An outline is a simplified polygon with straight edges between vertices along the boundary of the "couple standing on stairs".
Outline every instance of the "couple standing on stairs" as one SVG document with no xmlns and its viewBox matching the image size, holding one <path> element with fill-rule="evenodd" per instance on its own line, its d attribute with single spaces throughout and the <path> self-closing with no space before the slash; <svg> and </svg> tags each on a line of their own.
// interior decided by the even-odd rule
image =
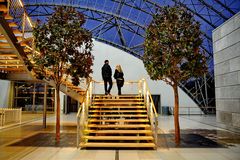
<svg viewBox="0 0 240 160">
<path fill-rule="evenodd" d="M 102 77 L 104 81 L 105 96 L 106 95 L 111 95 L 110 93 L 112 86 L 112 71 L 108 60 L 106 60 L 105 59 L 104 64 L 102 68 Z M 115 70 L 114 77 L 116 79 L 118 91 L 118 95 L 121 95 L 121 87 L 123 87 L 124 81 L 123 74 L 124 76 L 122 69 L 120 65 L 117 65 Z M 107 87 L 108 85 L 109 83 L 109 87 Z"/>
</svg>

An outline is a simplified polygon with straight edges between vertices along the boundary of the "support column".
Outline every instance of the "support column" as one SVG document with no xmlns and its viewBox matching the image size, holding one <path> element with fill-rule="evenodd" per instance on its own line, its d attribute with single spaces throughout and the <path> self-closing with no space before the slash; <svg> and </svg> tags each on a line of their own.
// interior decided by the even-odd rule
<svg viewBox="0 0 240 160">
<path fill-rule="evenodd" d="M 18 100 L 16 97 L 18 97 L 18 86 L 15 86 L 15 95 L 14 99 L 15 103 L 14 102 L 15 107 L 18 107 L 17 99 Z"/>
<path fill-rule="evenodd" d="M 12 80 L 10 83 L 9 93 L 8 100 L 8 108 L 14 108 L 14 102 L 15 96 L 14 91 L 15 93 L 14 87 L 14 83 Z"/>
<path fill-rule="evenodd" d="M 67 101 L 68 97 L 67 95 L 64 95 L 64 114 L 67 114 L 68 112 L 68 99 Z"/>
<path fill-rule="evenodd" d="M 206 74 L 204 74 L 204 81 L 205 91 L 206 105 L 208 107 L 209 107 L 208 104 L 208 98 L 207 85 Z M 207 110 L 208 110 L 208 109 L 207 108 Z"/>
<path fill-rule="evenodd" d="M 46 121 L 47 109 L 46 111 L 47 105 L 47 83 L 45 83 L 44 86 L 44 99 L 43 112 L 43 127 L 46 128 Z"/>
<path fill-rule="evenodd" d="M 32 108 L 32 112 L 34 112 L 35 104 L 36 92 L 35 93 L 36 83 L 34 83 L 33 94 L 33 99 Z"/>
</svg>

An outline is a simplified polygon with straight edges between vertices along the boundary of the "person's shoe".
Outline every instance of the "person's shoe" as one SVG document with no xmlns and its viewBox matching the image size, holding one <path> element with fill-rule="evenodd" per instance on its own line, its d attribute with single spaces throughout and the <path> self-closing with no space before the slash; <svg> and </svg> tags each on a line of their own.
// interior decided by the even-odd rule
<svg viewBox="0 0 240 160">
<path fill-rule="evenodd" d="M 108 92 L 105 92 L 105 95 L 108 95 Z"/>
</svg>

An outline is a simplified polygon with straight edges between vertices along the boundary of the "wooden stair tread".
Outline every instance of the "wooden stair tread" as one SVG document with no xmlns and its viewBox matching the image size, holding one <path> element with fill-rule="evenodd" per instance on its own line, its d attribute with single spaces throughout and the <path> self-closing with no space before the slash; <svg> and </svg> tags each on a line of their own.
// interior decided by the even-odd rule
<svg viewBox="0 0 240 160">
<path fill-rule="evenodd" d="M 20 41 L 22 40 L 22 37 L 20 36 L 15 36 L 19 42 Z M 0 40 L 6 40 L 6 38 L 5 37 L 1 35 L 0 38 Z"/>
<path fill-rule="evenodd" d="M 11 45 L 7 42 L 0 42 L 0 47 L 7 47 L 5 46 L 9 47 Z"/>
<path fill-rule="evenodd" d="M 16 34 L 22 34 L 22 32 L 17 29 L 13 29 L 13 33 Z"/>
<path fill-rule="evenodd" d="M 106 95 L 94 95 L 94 98 L 105 98 L 118 97 L 122 97 L 120 98 L 125 97 L 141 97 L 141 96 L 137 94 L 132 94 L 134 95 L 110 95 L 112 96 Z"/>
<path fill-rule="evenodd" d="M 145 113 L 148 111 L 144 110 L 91 110 L 88 112 L 95 113 L 113 113 L 117 112 L 118 113 Z"/>
<path fill-rule="evenodd" d="M 14 29 L 12 30 L 14 34 L 22 34 L 22 32 L 17 29 Z"/>
<path fill-rule="evenodd" d="M 3 57 L 13 57 L 11 58 L 16 57 L 18 56 L 14 53 L 0 53 L 0 56 Z"/>
<path fill-rule="evenodd" d="M 147 119 L 90 119 L 89 122 L 149 122 L 149 120 Z"/>
<path fill-rule="evenodd" d="M 5 14 L 8 10 L 7 6 L 6 6 L 2 4 L 0 4 L 0 11 L 4 12 Z"/>
<path fill-rule="evenodd" d="M 84 136 L 83 138 L 90 140 L 153 140 L 153 137 L 151 136 Z"/>
<path fill-rule="evenodd" d="M 12 20 L 14 18 L 12 16 L 5 14 L 4 17 L 6 20 Z"/>
<path fill-rule="evenodd" d="M 97 133 L 101 134 L 99 133 L 110 134 L 139 134 L 143 133 L 148 134 L 152 134 L 152 130 L 84 130 L 85 133 Z"/>
<path fill-rule="evenodd" d="M 10 47 L 10 44 L 7 42 L 0 42 L 0 47 Z M 27 44 L 23 42 L 21 42 L 20 45 L 22 46 L 26 46 Z"/>
<path fill-rule="evenodd" d="M 10 28 L 11 27 L 17 27 L 18 25 L 14 22 L 8 22 Z"/>
<path fill-rule="evenodd" d="M 83 147 L 128 147 L 143 148 L 147 148 L 151 147 L 151 148 L 155 147 L 155 144 L 153 143 L 99 143 L 89 142 L 87 143 L 80 143 L 80 146 Z"/>
<path fill-rule="evenodd" d="M 12 48 L 0 48 L 0 53 L 1 51 L 4 52 L 11 52 L 15 50 Z"/>
<path fill-rule="evenodd" d="M 136 124 L 132 125 L 128 124 L 121 124 L 123 125 L 117 124 L 109 124 L 105 125 L 93 124 L 88 124 L 88 128 L 89 127 L 95 128 L 93 127 L 100 128 L 141 128 L 145 127 L 146 128 L 151 126 L 148 124 Z"/>
<path fill-rule="evenodd" d="M 20 42 L 20 45 L 23 46 L 27 46 L 27 43 L 25 42 Z"/>
<path fill-rule="evenodd" d="M 144 108 L 144 109 L 147 107 L 143 106 L 112 106 L 108 105 L 110 106 L 91 106 L 90 109 L 93 108 L 128 108 L 135 109 L 139 109 L 142 108 L 140 109 Z"/>
<path fill-rule="evenodd" d="M 144 102 L 106 102 L 102 101 L 104 102 L 93 102 L 93 105 L 100 104 L 144 104 Z"/>
<path fill-rule="evenodd" d="M 101 101 L 142 101 L 145 99 L 94 99 L 95 102 L 98 101 L 96 102 Z"/>
<path fill-rule="evenodd" d="M 12 63 L 21 61 L 18 59 L 0 59 L 0 62 L 4 63 L 8 62 L 6 63 Z"/>
<path fill-rule="evenodd" d="M 125 114 L 121 115 L 115 115 L 111 114 L 113 115 L 89 115 L 90 118 L 97 117 L 103 117 L 101 118 L 108 117 L 148 117 L 148 115 L 125 115 L 127 114 L 123 115 Z"/>
<path fill-rule="evenodd" d="M 16 67 L 12 68 L 0 68 L 1 71 L 16 72 L 23 72 L 21 73 L 25 72 L 25 68 L 21 67 L 16 68 Z"/>
</svg>

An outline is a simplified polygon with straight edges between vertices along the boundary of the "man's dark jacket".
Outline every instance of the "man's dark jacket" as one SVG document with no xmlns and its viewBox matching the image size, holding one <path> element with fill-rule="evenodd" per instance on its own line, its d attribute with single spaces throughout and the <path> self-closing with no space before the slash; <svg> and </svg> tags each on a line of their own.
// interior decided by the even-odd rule
<svg viewBox="0 0 240 160">
<path fill-rule="evenodd" d="M 110 65 L 108 64 L 104 64 L 102 68 L 102 76 L 103 80 L 107 80 L 111 79 L 112 75 L 112 71 Z"/>
</svg>

